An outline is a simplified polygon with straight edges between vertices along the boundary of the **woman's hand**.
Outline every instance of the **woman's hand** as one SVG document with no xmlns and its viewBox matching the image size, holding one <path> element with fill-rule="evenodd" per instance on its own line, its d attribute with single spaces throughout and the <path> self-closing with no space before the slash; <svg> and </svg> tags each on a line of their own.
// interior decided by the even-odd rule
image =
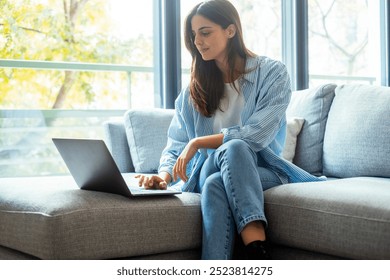
<svg viewBox="0 0 390 280">
<path fill-rule="evenodd" d="M 222 133 L 214 135 L 204 136 L 192 139 L 186 146 L 178 158 L 173 168 L 173 180 L 176 181 L 178 177 L 187 183 L 188 178 L 186 173 L 186 169 L 188 162 L 192 159 L 199 149 L 203 148 L 210 149 L 216 149 L 222 145 L 224 135 Z"/>
<path fill-rule="evenodd" d="M 192 139 L 186 146 L 178 158 L 173 168 L 173 180 L 175 181 L 179 178 L 186 182 L 188 179 L 186 172 L 186 168 L 188 163 L 194 156 L 197 153 L 198 149 L 196 142 L 196 139 Z"/>
<path fill-rule="evenodd" d="M 167 189 L 168 183 L 162 176 L 158 175 L 146 176 L 148 175 L 137 175 L 134 177 L 139 179 L 139 187 L 143 187 L 146 189 L 159 189 L 163 190 Z"/>
</svg>

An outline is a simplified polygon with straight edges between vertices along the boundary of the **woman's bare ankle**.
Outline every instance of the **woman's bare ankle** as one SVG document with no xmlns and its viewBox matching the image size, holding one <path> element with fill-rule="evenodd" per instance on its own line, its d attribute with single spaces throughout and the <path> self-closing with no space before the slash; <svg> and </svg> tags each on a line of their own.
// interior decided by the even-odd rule
<svg viewBox="0 0 390 280">
<path fill-rule="evenodd" d="M 244 245 L 248 245 L 250 243 L 254 241 L 262 241 L 266 240 L 265 228 L 264 227 L 263 223 L 260 221 L 255 221 L 246 225 L 242 231 L 241 232 L 241 237 L 243 241 Z"/>
</svg>

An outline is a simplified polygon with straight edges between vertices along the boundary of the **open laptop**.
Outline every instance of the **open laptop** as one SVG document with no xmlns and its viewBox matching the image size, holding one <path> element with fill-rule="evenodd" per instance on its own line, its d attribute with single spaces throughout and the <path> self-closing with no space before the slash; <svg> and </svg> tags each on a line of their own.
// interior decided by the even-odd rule
<svg viewBox="0 0 390 280">
<path fill-rule="evenodd" d="M 121 174 L 112 156 L 103 140 L 95 139 L 80 139 L 58 138 L 52 138 L 53 141 L 74 179 L 79 187 L 84 190 L 89 190 L 105 192 L 117 194 L 129 197 L 135 196 L 168 195 L 180 194 L 182 192 L 174 189 L 160 190 L 152 190 L 143 188 L 138 186 L 138 180 L 134 178 L 135 174 L 133 174 L 129 177 L 125 176 L 131 174 Z"/>
</svg>

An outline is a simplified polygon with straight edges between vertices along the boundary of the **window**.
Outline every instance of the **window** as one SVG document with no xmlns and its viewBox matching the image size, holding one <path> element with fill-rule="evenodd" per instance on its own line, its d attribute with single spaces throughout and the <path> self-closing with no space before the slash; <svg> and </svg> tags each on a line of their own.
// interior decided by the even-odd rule
<svg viewBox="0 0 390 280">
<path fill-rule="evenodd" d="M 379 1 L 353 0 L 354 1 L 331 0 L 324 1 L 314 0 L 308 0 L 309 16 L 309 70 L 310 86 L 321 84 L 327 82 L 332 82 L 338 84 L 351 83 L 380 84 L 380 24 L 379 20 L 380 16 Z"/>
<path fill-rule="evenodd" d="M 102 123 L 107 120 L 122 116 L 126 109 L 138 107 L 154 107 L 157 101 L 154 84 L 154 35 L 153 24 L 154 0 L 144 0 L 141 5 L 134 5 L 134 1 L 108 0 L 6 0 L 0 2 L 0 82 L 0 177 L 48 175 L 68 173 L 51 140 L 55 137 L 103 138 Z"/>
</svg>

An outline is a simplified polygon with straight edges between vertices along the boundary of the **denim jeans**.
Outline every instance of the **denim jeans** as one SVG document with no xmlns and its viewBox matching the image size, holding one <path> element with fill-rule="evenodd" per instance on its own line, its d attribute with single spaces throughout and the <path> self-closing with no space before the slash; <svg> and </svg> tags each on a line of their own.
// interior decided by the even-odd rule
<svg viewBox="0 0 390 280">
<path fill-rule="evenodd" d="M 274 172 L 261 166 L 262 162 L 248 144 L 242 140 L 232 140 L 223 144 L 219 148 L 212 152 L 202 167 L 199 179 L 199 186 L 202 194 L 201 205 L 203 224 L 202 259 L 231 259 L 232 257 L 236 233 L 240 233 L 247 224 L 254 221 L 262 221 L 266 225 L 267 222 L 264 213 L 264 202 L 263 191 L 270 188 L 282 184 L 279 176 Z"/>
</svg>

